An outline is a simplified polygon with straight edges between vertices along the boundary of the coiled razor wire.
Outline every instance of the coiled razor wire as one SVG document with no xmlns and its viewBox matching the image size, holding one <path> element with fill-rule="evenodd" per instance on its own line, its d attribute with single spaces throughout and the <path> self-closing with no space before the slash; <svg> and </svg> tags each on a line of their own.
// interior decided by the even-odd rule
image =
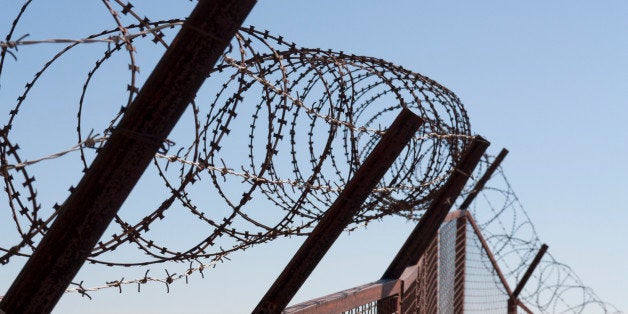
<svg viewBox="0 0 628 314">
<path fill-rule="evenodd" d="M 144 266 L 144 277 L 109 281 L 100 286 L 84 287 L 82 281 L 67 290 L 91 298 L 89 292 L 132 285 L 140 286 L 152 282 L 164 283 L 168 292 L 171 283 L 188 277 L 227 259 L 229 254 L 281 237 L 307 235 L 360 165 L 401 108 L 410 108 L 425 120 L 416 137 L 407 147 L 372 194 L 347 230 L 353 230 L 391 214 L 417 220 L 451 172 L 472 136 L 465 108 L 455 94 L 431 79 L 380 59 L 326 50 L 302 48 L 291 42 L 251 26 L 240 30 L 191 105 L 190 114 L 162 145 L 146 175 L 162 185 L 161 195 L 152 195 L 139 209 L 121 210 L 110 229 L 114 234 L 102 238 L 88 259 L 91 263 L 109 266 Z M 101 0 L 116 24 L 113 28 L 77 39 L 64 38 L 32 40 L 30 36 L 14 34 L 30 4 L 30 0 L 22 5 L 4 41 L 0 42 L 0 83 L 13 75 L 3 72 L 6 61 L 22 65 L 20 46 L 52 44 L 62 45 L 35 73 L 10 109 L 6 123 L 0 132 L 0 170 L 5 186 L 7 210 L 15 225 L 16 237 L 5 237 L 0 244 L 0 263 L 6 264 L 15 259 L 29 256 L 56 216 L 58 195 L 46 195 L 46 188 L 38 185 L 34 174 L 57 162 L 78 172 L 87 168 L 99 149 L 108 138 L 141 86 L 139 45 L 145 50 L 149 41 L 167 48 L 166 35 L 173 35 L 184 19 L 153 20 L 138 14 L 130 2 Z M 89 55 L 94 60 L 80 89 L 78 101 L 63 99 L 76 104 L 75 143 L 66 144 L 67 138 L 56 138 L 45 147 L 56 147 L 53 153 L 35 155 L 39 150 L 23 144 L 24 130 L 44 132 L 24 114 L 37 87 L 44 84 L 55 67 L 68 62 L 67 56 L 89 44 Z M 540 309 L 549 310 L 560 305 L 577 312 L 591 304 L 612 309 L 586 287 L 568 267 L 553 261 L 540 274 L 561 274 L 553 287 L 542 277 L 536 290 L 527 289 L 526 302 L 534 300 Z M 509 261 L 509 276 L 519 277 L 539 239 L 516 239 L 519 226 L 495 231 L 489 237 L 499 260 Z M 97 82 L 100 73 L 126 59 L 128 73 L 123 94 Z M 96 101 L 89 95 L 103 89 L 123 97 L 120 104 L 99 104 L 108 108 L 121 107 L 95 119 L 92 107 Z M 184 261 L 190 266 L 177 273 L 149 277 L 149 265 Z M 507 202 L 507 206 L 495 212 L 482 226 L 520 224 L 519 220 L 510 223 L 512 202 Z M 582 302 L 564 298 L 563 276 L 573 279 L 585 293 Z M 173 240 L 169 233 L 185 239 L 185 245 Z M 527 217 L 521 208 L 516 208 L 515 215 Z M 73 162 L 63 155 L 80 156 Z M 510 261 L 514 251 L 521 260 Z M 522 226 L 534 227 L 528 219 Z"/>
<path fill-rule="evenodd" d="M 211 91 L 200 95 L 191 106 L 193 127 L 185 126 L 164 143 L 150 170 L 165 188 L 164 197 L 151 208 L 133 209 L 146 214 L 130 220 L 117 215 L 114 233 L 98 243 L 89 259 L 91 263 L 113 266 L 143 266 L 167 262 L 197 262 L 204 266 L 221 260 L 231 253 L 281 237 L 307 234 L 335 199 L 401 108 L 410 108 L 422 116 L 426 123 L 365 204 L 349 230 L 379 218 L 403 211 L 405 215 L 418 215 L 441 185 L 471 138 L 468 118 L 460 101 L 453 93 L 430 79 L 380 59 L 298 47 L 282 38 L 251 28 L 241 29 L 208 79 Z M 6 263 L 14 256 L 28 257 L 54 218 L 58 204 L 40 206 L 33 169 L 35 165 L 78 151 L 81 169 L 86 169 L 98 149 L 107 139 L 137 92 L 139 81 L 138 41 L 150 40 L 167 48 L 163 31 L 182 26 L 184 20 L 151 21 L 136 14 L 127 3 L 118 14 L 109 1 L 102 1 L 116 22 L 116 27 L 81 39 L 11 40 L 12 31 L 2 45 L 2 64 L 9 52 L 17 58 L 17 47 L 58 42 L 64 45 L 35 74 L 9 113 L 7 123 L 0 133 L 2 166 L 8 204 L 21 241 L 4 247 L 0 262 Z M 64 57 L 80 47 L 96 43 L 104 43 L 81 88 L 76 117 L 76 144 L 51 155 L 23 160 L 27 147 L 19 147 L 15 131 L 34 89 Z M 92 86 L 101 70 L 124 54 L 128 55 L 129 77 L 126 90 L 126 103 L 100 125 L 93 125 L 87 114 L 90 92 L 103 86 Z M 184 245 L 160 235 L 168 218 L 179 222 L 185 214 L 191 216 L 194 223 L 185 234 L 190 240 Z M 122 259 L 111 252 L 131 248 L 144 254 L 133 254 L 134 260 Z M 121 17 L 128 15 L 136 24 L 123 25 Z"/>
<path fill-rule="evenodd" d="M 540 248 L 542 243 L 537 234 L 534 225 L 510 184 L 503 169 L 500 166 L 469 208 L 509 284 L 513 289 L 521 279 Z M 551 253 L 547 252 L 527 283 L 519 297 L 525 305 L 535 312 L 546 313 L 620 313 L 621 311 L 611 304 L 602 300 L 590 287 L 586 286 L 575 272 L 567 265 L 556 260 Z M 472 178 L 477 180 L 493 160 L 492 156 L 486 155 Z"/>
</svg>

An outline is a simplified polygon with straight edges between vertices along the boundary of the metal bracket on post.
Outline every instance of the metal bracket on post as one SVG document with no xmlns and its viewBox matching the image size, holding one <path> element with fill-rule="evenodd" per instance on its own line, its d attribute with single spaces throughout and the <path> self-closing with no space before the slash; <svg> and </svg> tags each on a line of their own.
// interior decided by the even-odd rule
<svg viewBox="0 0 628 314">
<path fill-rule="evenodd" d="M 255 0 L 200 0 L 197 5 L 133 101 L 128 107 L 125 114 L 73 192 L 60 208 L 58 216 L 1 301 L 0 308 L 9 313 L 47 313 L 51 312 L 138 181 L 161 145 L 195 96 L 204 81 L 255 4 Z"/>
<path fill-rule="evenodd" d="M 396 159 L 413 137 L 423 120 L 408 109 L 403 109 L 358 170 L 332 205 L 323 216 L 320 221 L 267 292 L 253 311 L 253 313 L 281 313 L 300 288 L 329 249 L 357 213 L 363 203 Z"/>
<path fill-rule="evenodd" d="M 548 248 L 547 244 L 542 244 L 542 245 L 537 254 L 520 280 L 513 292 L 508 302 L 508 312 L 509 314 L 513 313 L 516 314 L 517 310 L 518 301 L 518 297 L 521 292 L 534 271 L 540 262 L 542 258 L 546 252 Z"/>
<path fill-rule="evenodd" d="M 490 143 L 480 136 L 476 136 L 471 144 L 445 184 L 444 184 L 436 198 L 432 202 L 421 218 L 419 222 L 399 251 L 381 278 L 384 279 L 396 279 L 401 275 L 406 267 L 416 264 L 429 246 L 432 241 L 437 234 L 440 227 L 457 198 L 461 192 L 465 185 Z"/>
</svg>

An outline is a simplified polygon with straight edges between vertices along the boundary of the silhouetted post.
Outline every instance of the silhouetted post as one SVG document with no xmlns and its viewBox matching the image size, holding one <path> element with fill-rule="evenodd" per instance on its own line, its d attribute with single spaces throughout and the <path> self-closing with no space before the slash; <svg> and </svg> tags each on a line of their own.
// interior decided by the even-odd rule
<svg viewBox="0 0 628 314">
<path fill-rule="evenodd" d="M 467 221 L 467 215 L 464 215 L 457 219 L 456 250 L 455 274 L 454 283 L 454 313 L 464 313 L 464 297 L 466 266 L 466 243 Z M 508 149 L 503 148 L 476 183 L 459 208 L 461 211 L 466 211 L 476 197 L 483 189 L 485 185 L 499 166 L 508 153 Z"/>
<path fill-rule="evenodd" d="M 403 109 L 389 128 L 329 209 L 325 213 L 317 225 L 267 292 L 253 311 L 253 313 L 279 313 L 283 311 L 317 265 L 342 232 L 351 222 L 363 203 L 396 159 L 413 137 L 423 120 L 407 109 Z"/>
<path fill-rule="evenodd" d="M 492 176 L 495 171 L 499 166 L 508 153 L 507 149 L 503 148 L 490 165 L 482 176 L 476 183 L 472 190 L 467 196 L 459 208 L 461 210 L 467 210 L 470 205 L 476 197 L 478 193 L 482 191 L 486 183 Z"/>
<path fill-rule="evenodd" d="M 176 37 L 142 88 L 76 188 L 59 209 L 59 215 L 13 283 L 0 303 L 0 308 L 7 313 L 46 313 L 51 311 L 75 276 L 164 141 L 196 94 L 203 82 L 254 5 L 256 0 L 201 0 L 184 24 Z"/>
<path fill-rule="evenodd" d="M 464 294 L 465 284 L 466 262 L 466 243 L 467 221 L 467 215 L 464 215 L 457 219 L 456 252 L 454 295 L 454 313 L 464 313 Z M 503 148 L 476 183 L 459 208 L 461 211 L 466 211 L 476 197 L 483 189 L 485 185 L 494 173 L 508 153 L 508 149 Z"/>
<path fill-rule="evenodd" d="M 399 251 L 381 278 L 382 279 L 396 279 L 401 275 L 406 267 L 416 264 L 429 246 L 437 234 L 440 227 L 447 215 L 481 158 L 490 143 L 481 137 L 477 135 L 465 152 L 463 158 L 459 162 L 445 184 L 442 187 L 438 195 L 432 202 L 421 218 L 419 222 Z"/>
<path fill-rule="evenodd" d="M 517 314 L 517 303 L 518 297 L 524 287 L 546 252 L 548 248 L 547 244 L 542 244 L 542 245 L 537 254 L 522 277 L 514 290 L 508 302 L 508 312 L 509 314 L 513 313 Z"/>
</svg>

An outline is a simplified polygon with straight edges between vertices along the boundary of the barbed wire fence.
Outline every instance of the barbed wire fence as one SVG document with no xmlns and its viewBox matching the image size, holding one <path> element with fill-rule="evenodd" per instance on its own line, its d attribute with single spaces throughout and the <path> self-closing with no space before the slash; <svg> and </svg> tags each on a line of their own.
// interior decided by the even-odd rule
<svg viewBox="0 0 628 314">
<path fill-rule="evenodd" d="M 469 209 L 476 221 L 490 247 L 511 287 L 515 287 L 526 271 L 531 260 L 535 257 L 542 243 L 527 212 L 514 191 L 502 167 L 499 167 Z M 598 296 L 593 289 L 585 285 L 577 274 L 566 264 L 560 262 L 548 252 L 532 275 L 519 298 L 531 309 L 543 313 L 620 313 L 621 311 Z M 486 156 L 473 178 L 477 179 L 490 164 L 493 160 L 493 156 Z"/>
<path fill-rule="evenodd" d="M 141 268 L 145 276 L 134 279 L 115 279 L 96 286 L 86 286 L 81 280 L 67 290 L 90 298 L 92 292 L 113 287 L 121 292 L 123 287 L 159 283 L 168 291 L 172 283 L 196 274 L 204 278 L 204 270 L 229 259 L 230 254 L 283 237 L 308 235 L 326 209 L 330 206 L 401 108 L 411 108 L 425 120 L 417 135 L 372 194 L 346 231 L 351 231 L 392 214 L 417 220 L 449 175 L 472 137 L 468 116 L 458 96 L 435 81 L 383 60 L 328 50 L 302 48 L 282 37 L 250 27 L 241 29 L 209 77 L 207 87 L 191 105 L 189 122 L 174 132 L 155 156 L 148 176 L 165 190 L 133 212 L 142 212 L 124 218 L 124 209 L 115 219 L 111 236 L 103 237 L 88 260 L 91 264 Z M 31 5 L 31 0 L 22 3 L 0 48 L 0 83 L 14 75 L 4 65 L 23 65 L 22 52 L 29 46 L 51 54 L 9 107 L 6 123 L 0 132 L 0 171 L 5 187 L 5 213 L 13 222 L 15 234 L 0 241 L 0 264 L 28 258 L 57 215 L 59 195 L 47 195 L 48 185 L 39 185 L 35 178 L 50 175 L 42 169 L 58 167 L 79 177 L 109 137 L 141 86 L 139 45 L 146 51 L 150 42 L 167 49 L 167 38 L 185 23 L 185 19 L 152 20 L 138 13 L 130 2 L 102 0 L 106 13 L 115 21 L 113 28 L 77 38 L 34 39 L 34 35 L 15 33 Z M 501 188 L 487 188 L 483 194 L 491 212 L 476 204 L 478 221 L 510 279 L 519 279 L 540 243 L 528 216 L 500 171 Z M 65 63 L 73 52 L 94 60 L 79 89 L 79 101 L 63 99 L 76 107 L 73 131 L 76 141 L 68 142 L 69 135 L 42 145 L 52 150 L 42 154 L 43 148 L 30 149 L 34 141 L 26 130 L 43 132 L 27 113 L 37 100 L 37 88 L 53 77 L 54 69 Z M 569 267 L 550 258 L 545 260 L 536 275 L 536 288 L 529 283 L 524 300 L 542 311 L 582 311 L 594 306 L 605 311 L 618 311 L 585 286 Z M 128 76 L 115 83 L 125 86 L 123 101 L 119 110 L 94 118 L 95 93 L 108 87 L 97 83 L 106 69 L 126 63 Z M 172 241 L 160 233 L 174 225 L 187 226 L 179 232 L 186 242 Z M 171 273 L 167 268 L 162 276 L 149 267 L 159 265 L 173 266 L 182 263 L 188 266 Z M 582 292 L 582 301 L 571 296 L 575 288 Z M 104 103 L 96 105 L 114 109 L 121 105 Z M 495 200 L 491 193 L 501 196 L 504 203 Z M 68 176 L 70 193 L 73 176 Z"/>
</svg>

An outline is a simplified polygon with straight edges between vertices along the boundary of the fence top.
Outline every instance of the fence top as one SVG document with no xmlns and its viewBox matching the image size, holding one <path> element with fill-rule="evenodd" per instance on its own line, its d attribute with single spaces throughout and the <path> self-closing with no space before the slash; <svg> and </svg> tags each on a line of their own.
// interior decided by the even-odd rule
<svg viewBox="0 0 628 314">
<path fill-rule="evenodd" d="M 358 306 L 374 302 L 403 293 L 404 284 L 415 280 L 418 275 L 418 264 L 407 267 L 399 278 L 393 279 L 383 279 L 370 283 L 341 291 L 291 306 L 286 309 L 283 313 L 290 314 L 297 313 L 301 314 L 310 313 L 339 313 L 353 309 Z M 497 273 L 508 295 L 512 296 L 512 292 L 490 250 L 475 221 L 470 213 L 465 210 L 458 210 L 449 213 L 445 219 L 445 222 L 466 218 L 470 226 L 479 239 L 483 248 L 487 253 L 493 267 Z M 524 304 L 517 300 L 517 305 L 526 312 L 531 313 L 530 311 Z"/>
<path fill-rule="evenodd" d="M 382 299 L 399 294 L 401 290 L 401 279 L 391 279 L 389 280 L 381 280 L 360 286 L 355 287 L 301 303 L 288 308 L 282 313 L 297 313 L 301 314 L 312 313 L 340 313 L 355 308 L 356 304 L 366 304 L 370 302 Z"/>
</svg>

